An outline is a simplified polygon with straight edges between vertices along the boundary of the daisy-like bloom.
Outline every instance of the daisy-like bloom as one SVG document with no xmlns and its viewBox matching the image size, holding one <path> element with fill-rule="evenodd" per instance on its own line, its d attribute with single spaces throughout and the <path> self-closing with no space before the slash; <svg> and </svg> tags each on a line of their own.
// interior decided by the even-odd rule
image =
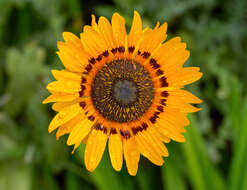
<svg viewBox="0 0 247 190">
<path fill-rule="evenodd" d="M 117 171 L 121 170 L 124 157 L 129 174 L 136 175 L 141 154 L 155 164 L 161 166 L 164 162 L 163 158 L 169 155 L 164 143 L 169 143 L 171 139 L 178 142 L 184 142 L 185 138 L 182 134 L 189 122 L 186 116 L 190 112 L 195 112 L 200 110 L 189 103 L 201 103 L 200 99 L 183 89 L 185 85 L 189 84 L 201 78 L 202 74 L 197 67 L 182 67 L 189 56 L 189 52 L 186 48 L 186 44 L 181 42 L 181 37 L 176 37 L 164 43 L 166 36 L 167 24 L 157 23 L 154 29 L 148 27 L 143 30 L 140 15 L 135 11 L 131 28 L 129 34 L 126 33 L 125 20 L 118 13 L 114 13 L 110 22 L 104 17 L 100 17 L 97 23 L 93 14 L 91 26 L 85 25 L 79 37 L 67 32 L 63 33 L 64 42 L 58 42 L 58 55 L 65 66 L 65 70 L 53 70 L 52 73 L 56 80 L 48 84 L 47 88 L 52 94 L 42 102 L 45 103 L 55 102 L 51 107 L 58 112 L 49 125 L 49 133 L 57 129 L 56 138 L 69 133 L 67 144 L 74 145 L 74 150 L 82 143 L 86 143 L 85 156 L 85 167 L 92 172 L 99 164 L 108 141 L 108 147 L 110 158 L 113 168 Z"/>
</svg>

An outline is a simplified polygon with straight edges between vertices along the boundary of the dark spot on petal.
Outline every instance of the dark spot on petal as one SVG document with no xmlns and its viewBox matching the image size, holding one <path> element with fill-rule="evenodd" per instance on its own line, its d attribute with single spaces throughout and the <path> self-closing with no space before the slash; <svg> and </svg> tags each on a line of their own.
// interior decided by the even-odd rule
<svg viewBox="0 0 247 190">
<path fill-rule="evenodd" d="M 147 123 L 143 122 L 142 125 L 142 127 L 145 131 L 148 127 Z"/>
<path fill-rule="evenodd" d="M 81 85 L 81 90 L 79 91 L 79 95 L 81 98 L 84 94 L 84 92 L 86 88 L 84 85 Z"/>
<path fill-rule="evenodd" d="M 118 49 L 119 52 L 121 53 L 125 52 L 125 48 L 122 46 L 121 45 Z"/>
<path fill-rule="evenodd" d="M 128 51 L 131 53 L 133 53 L 135 49 L 135 47 L 131 46 L 129 48 L 128 46 Z"/>
<path fill-rule="evenodd" d="M 92 115 L 90 116 L 88 116 L 88 118 L 90 121 L 94 121 L 95 117 Z"/>
<path fill-rule="evenodd" d="M 164 105 L 165 106 L 166 106 L 166 102 L 165 104 L 166 100 L 167 99 L 161 99 L 160 102 L 160 104 Z"/>
<path fill-rule="evenodd" d="M 87 88 L 83 85 L 81 85 L 81 90 L 83 90 L 83 91 Z"/>
<path fill-rule="evenodd" d="M 86 102 L 80 102 L 79 105 L 84 109 L 86 105 Z"/>
<path fill-rule="evenodd" d="M 86 83 L 87 79 L 86 81 L 86 78 L 82 77 L 81 79 L 81 83 Z"/>
<path fill-rule="evenodd" d="M 155 123 L 157 118 L 153 116 L 152 117 L 151 116 L 149 120 L 152 121 L 150 122 L 154 124 Z"/>
<path fill-rule="evenodd" d="M 167 91 L 163 91 L 162 93 L 161 91 L 161 96 L 164 97 L 168 97 L 168 95 L 169 95 Z"/>
<path fill-rule="evenodd" d="M 161 112 L 165 111 L 164 110 L 163 106 L 157 106 L 157 110 L 159 110 Z"/>
<path fill-rule="evenodd" d="M 81 90 L 79 91 L 79 95 L 81 98 L 84 94 L 84 90 L 87 88 L 83 85 L 81 85 Z"/>
<path fill-rule="evenodd" d="M 164 76 L 160 78 L 161 86 L 163 87 L 167 87 L 168 85 L 166 78 L 166 76 L 165 78 Z"/>
<path fill-rule="evenodd" d="M 151 66 L 155 69 L 161 68 L 160 67 L 160 66 L 154 58 L 151 58 L 149 62 Z"/>
<path fill-rule="evenodd" d="M 94 128 L 97 130 L 103 131 L 106 135 L 107 133 L 107 128 L 103 125 L 99 123 L 98 123 L 94 125 Z"/>
<path fill-rule="evenodd" d="M 154 116 L 157 118 L 160 118 L 157 116 L 161 113 L 160 112 L 156 112 L 158 111 L 154 112 Z"/>
<path fill-rule="evenodd" d="M 131 128 L 134 135 L 136 135 L 138 132 L 138 127 L 135 127 Z"/>
<path fill-rule="evenodd" d="M 101 54 L 105 57 L 108 57 L 109 55 L 109 54 L 108 50 L 105 51 Z"/>
<path fill-rule="evenodd" d="M 102 60 L 102 55 L 100 55 L 95 59 L 99 62 Z"/>
<path fill-rule="evenodd" d="M 90 72 L 92 69 L 92 65 L 90 64 L 88 64 L 85 69 L 86 69 L 87 72 Z"/>
<path fill-rule="evenodd" d="M 117 134 L 117 130 L 115 128 L 111 128 L 110 133 L 111 134 Z"/>
<path fill-rule="evenodd" d="M 157 75 L 159 76 L 164 74 L 165 73 L 161 70 L 159 68 L 156 72 Z"/>
<path fill-rule="evenodd" d="M 104 127 L 103 131 L 106 135 L 107 133 L 107 129 L 108 128 Z"/>
<path fill-rule="evenodd" d="M 147 59 L 150 55 L 150 53 L 148 52 L 143 52 L 141 56 L 145 59 Z"/>
<path fill-rule="evenodd" d="M 140 55 L 142 53 L 138 50 L 137 54 Z"/>
<path fill-rule="evenodd" d="M 89 61 L 89 63 L 93 64 L 97 63 L 96 62 L 95 58 L 91 58 Z"/>
<path fill-rule="evenodd" d="M 117 48 L 114 48 L 110 51 L 114 54 L 117 53 Z"/>
<path fill-rule="evenodd" d="M 131 136 L 129 131 L 127 130 L 124 131 L 120 130 L 120 134 L 126 139 L 129 139 Z"/>
</svg>

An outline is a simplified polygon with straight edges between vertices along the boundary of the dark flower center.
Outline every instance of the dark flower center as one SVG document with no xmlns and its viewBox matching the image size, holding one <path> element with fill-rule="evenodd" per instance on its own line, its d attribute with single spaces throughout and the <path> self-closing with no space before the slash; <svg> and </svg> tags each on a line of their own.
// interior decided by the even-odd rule
<svg viewBox="0 0 247 190">
<path fill-rule="evenodd" d="M 137 88 L 134 82 L 126 80 L 118 80 L 113 86 L 113 95 L 116 101 L 123 106 L 125 106 L 127 105 L 135 102 L 137 98 Z"/>
<path fill-rule="evenodd" d="M 120 59 L 121 60 L 116 60 L 106 64 L 98 71 L 94 79 L 92 86 L 91 95 L 95 109 L 106 119 L 112 121 L 118 122 L 120 123 L 133 121 L 137 119 L 143 115 L 148 109 L 151 105 L 154 97 L 154 88 L 153 83 L 149 74 L 142 65 L 132 60 Z"/>
</svg>

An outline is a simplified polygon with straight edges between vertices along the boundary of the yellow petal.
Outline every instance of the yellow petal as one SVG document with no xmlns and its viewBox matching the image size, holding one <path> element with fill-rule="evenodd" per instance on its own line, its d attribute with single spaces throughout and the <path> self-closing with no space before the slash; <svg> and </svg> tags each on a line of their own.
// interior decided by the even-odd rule
<svg viewBox="0 0 247 190">
<path fill-rule="evenodd" d="M 117 13 L 114 13 L 112 17 L 111 23 L 112 22 L 113 35 L 116 41 L 116 43 L 118 47 L 123 46 L 125 46 L 125 41 L 126 33 L 125 22 L 124 18 Z"/>
<path fill-rule="evenodd" d="M 120 171 L 122 167 L 123 158 L 123 154 L 122 141 L 119 135 L 120 134 L 111 134 L 109 137 L 108 147 L 111 161 L 113 167 L 116 171 Z"/>
<path fill-rule="evenodd" d="M 43 101 L 42 103 L 44 104 L 54 102 L 68 102 L 72 101 L 78 97 L 74 94 L 58 93 L 54 93 L 56 94 L 53 94 L 49 96 L 44 100 Z"/>
<path fill-rule="evenodd" d="M 150 137 L 150 141 L 152 142 L 154 146 L 156 151 L 163 156 L 167 157 L 168 155 L 168 151 L 166 147 L 162 142 L 158 131 L 152 126 L 147 129 L 147 133 L 149 133 Z"/>
<path fill-rule="evenodd" d="M 169 91 L 169 95 L 182 100 L 187 103 L 202 103 L 202 100 L 191 93 L 185 90 L 181 89 L 177 89 L 173 91 Z"/>
<path fill-rule="evenodd" d="M 182 69 L 176 73 L 172 73 L 174 74 L 168 77 L 167 78 L 168 84 L 171 86 L 183 86 L 194 82 L 198 80 L 202 77 L 202 73 L 200 72 L 198 67 L 187 67 Z"/>
<path fill-rule="evenodd" d="M 133 19 L 132 24 L 129 35 L 128 36 L 128 44 L 129 48 L 131 46 L 135 47 L 139 41 L 142 35 L 142 21 L 140 16 L 137 11 L 134 11 L 134 15 Z"/>
<path fill-rule="evenodd" d="M 52 109 L 55 111 L 59 112 L 60 111 L 64 108 L 71 105 L 76 103 L 76 101 L 72 101 L 70 102 L 57 102 L 52 105 Z"/>
<path fill-rule="evenodd" d="M 79 105 L 78 103 L 67 107 L 66 107 L 63 109 L 58 113 L 56 115 L 51 122 L 48 129 L 49 133 L 56 129 L 56 128 L 72 119 L 81 111 L 82 111 L 82 109 Z"/>
<path fill-rule="evenodd" d="M 92 28 L 96 31 L 98 31 L 98 24 L 97 26 L 95 15 L 92 14 L 91 16 L 92 18 L 91 22 Z"/>
<path fill-rule="evenodd" d="M 59 51 L 57 53 L 62 62 L 66 68 L 67 69 L 74 72 L 78 72 L 78 73 L 82 72 L 85 65 L 87 64 L 88 56 L 83 49 L 82 44 L 81 42 L 77 43 L 69 41 L 70 42 L 58 42 L 57 44 Z M 79 47 L 78 45 L 79 43 Z"/>
<path fill-rule="evenodd" d="M 99 130 L 93 129 L 88 138 L 85 151 L 85 165 L 87 169 L 88 170 L 92 172 L 98 165 L 101 159 L 104 152 L 107 140 L 107 136 L 103 131 Z"/>
<path fill-rule="evenodd" d="M 186 126 L 190 124 L 190 122 L 186 116 L 187 114 L 180 111 L 179 109 L 171 108 L 166 107 L 163 112 L 159 115 L 160 119 L 161 119 L 165 120 L 169 122 L 175 126 L 177 125 L 178 126 L 182 126 L 180 127 Z"/>
<path fill-rule="evenodd" d="M 63 70 L 59 71 L 61 70 L 53 70 L 51 71 L 56 80 L 72 80 L 79 81 L 80 83 L 81 79 L 81 76 L 77 74 Z"/>
<path fill-rule="evenodd" d="M 83 139 L 87 136 L 91 129 L 93 124 L 95 123 L 91 121 L 86 118 L 84 114 L 81 119 L 81 121 L 79 121 L 73 129 L 69 136 L 68 141 L 67 139 L 67 144 L 70 145 L 80 143 L 82 140 Z"/>
<path fill-rule="evenodd" d="M 80 82 L 69 80 L 65 80 L 67 81 L 54 81 L 52 82 L 47 85 L 47 89 L 51 92 L 51 91 L 54 92 L 71 93 L 76 93 L 80 91 L 81 89 L 81 87 Z"/>
<path fill-rule="evenodd" d="M 155 152 L 155 147 L 154 147 L 152 142 L 147 139 L 151 139 L 148 136 L 150 135 L 145 132 L 147 131 L 141 131 L 143 132 L 139 132 L 135 137 L 137 143 L 139 148 L 140 152 L 146 157 L 153 163 L 160 166 L 163 164 L 164 160 L 163 160 L 161 155 L 156 151 Z"/>
<path fill-rule="evenodd" d="M 76 116 L 75 117 L 59 127 L 56 133 L 56 135 L 57 141 L 61 135 L 62 136 L 71 132 L 75 126 L 81 119 L 82 115 L 81 117 L 82 114 L 79 114 Z"/>
<path fill-rule="evenodd" d="M 154 125 L 156 126 L 158 131 L 163 135 L 174 140 L 175 141 L 180 142 L 184 142 L 185 140 L 184 136 L 182 135 L 180 131 L 176 130 L 177 127 L 178 129 L 178 127 L 164 119 L 158 119 L 156 124 Z"/>
<path fill-rule="evenodd" d="M 99 19 L 99 23 L 98 26 L 101 36 L 102 37 L 104 38 L 108 45 L 108 49 L 111 49 L 117 47 L 116 41 L 115 40 L 113 36 L 113 32 L 112 27 L 109 21 L 104 17 L 100 17 Z"/>
<path fill-rule="evenodd" d="M 166 102 L 167 106 L 171 107 L 169 108 L 174 108 L 180 110 L 182 112 L 188 113 L 191 112 L 196 112 L 201 110 L 201 108 L 198 108 L 193 106 L 188 103 L 187 103 L 182 99 L 175 96 L 169 95 L 169 97 L 168 97 Z"/>
<path fill-rule="evenodd" d="M 82 47 L 82 45 L 79 38 L 77 36 L 70 32 L 63 32 L 63 37 L 65 41 L 66 42 L 67 42 L 71 43 L 77 47 L 83 48 Z"/>
<path fill-rule="evenodd" d="M 80 35 L 82 43 L 84 48 L 92 57 L 96 58 L 107 49 L 106 46 L 107 43 L 105 41 L 100 35 L 99 33 L 94 30 L 90 29 L 88 29 L 88 30 Z"/>
<path fill-rule="evenodd" d="M 143 40 L 140 45 L 139 50 L 142 52 L 147 52 L 151 53 L 165 40 L 167 36 L 166 33 L 167 27 L 167 23 L 164 23 L 163 25 L 156 29 L 149 31 L 151 32 L 146 32 L 146 35 L 145 35 Z"/>
<path fill-rule="evenodd" d="M 138 168 L 138 165 L 140 157 L 140 152 L 139 152 L 137 144 L 134 138 L 135 137 L 132 137 L 128 139 L 124 139 L 123 142 L 124 157 L 126 162 L 127 168 L 128 171 L 130 175 L 135 176 L 137 172 Z"/>
<path fill-rule="evenodd" d="M 176 56 L 177 49 L 178 50 L 182 49 L 184 50 L 187 44 L 181 43 L 181 39 L 180 37 L 176 37 L 169 40 L 163 44 L 157 49 L 152 56 L 160 65 L 165 67 L 167 64 L 167 62 L 168 58 Z"/>
</svg>

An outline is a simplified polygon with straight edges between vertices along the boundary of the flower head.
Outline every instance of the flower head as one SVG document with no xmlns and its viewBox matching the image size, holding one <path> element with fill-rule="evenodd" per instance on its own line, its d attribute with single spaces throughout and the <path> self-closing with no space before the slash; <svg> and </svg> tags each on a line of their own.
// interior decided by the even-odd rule
<svg viewBox="0 0 247 190">
<path fill-rule="evenodd" d="M 57 138 L 65 134 L 69 134 L 67 145 L 74 145 L 74 151 L 83 141 L 86 145 L 85 154 L 85 164 L 88 171 L 93 171 L 99 164 L 108 140 L 108 146 L 111 162 L 114 169 L 118 171 L 121 169 L 124 157 L 129 174 L 136 175 L 141 154 L 155 164 L 161 166 L 164 162 L 163 157 L 168 157 L 168 152 L 164 144 L 172 140 L 180 142 L 186 141 L 182 134 L 189 121 L 186 116 L 190 112 L 195 112 L 200 110 L 189 103 L 201 103 L 200 99 L 183 89 L 185 85 L 189 84 L 201 78 L 202 74 L 197 67 L 183 67 L 184 62 L 189 58 L 189 52 L 186 48 L 186 44 L 181 42 L 180 36 L 163 43 L 166 38 L 167 23 L 157 24 L 154 29 L 148 28 L 143 29 L 140 15 L 135 11 L 132 25 L 128 36 L 125 27 L 125 20 L 118 13 L 114 13 L 110 22 L 104 17 L 100 17 L 97 23 L 93 14 L 91 26 L 85 26 L 79 38 L 68 32 L 63 33 L 64 42 L 58 42 L 58 55 L 65 67 L 64 71 L 53 70 L 52 73 L 56 80 L 48 84 L 47 88 L 52 94 L 43 101 L 43 103 L 55 102 L 51 107 L 58 112 L 49 125 L 49 133 L 57 129 L 56 134 Z"/>
</svg>

